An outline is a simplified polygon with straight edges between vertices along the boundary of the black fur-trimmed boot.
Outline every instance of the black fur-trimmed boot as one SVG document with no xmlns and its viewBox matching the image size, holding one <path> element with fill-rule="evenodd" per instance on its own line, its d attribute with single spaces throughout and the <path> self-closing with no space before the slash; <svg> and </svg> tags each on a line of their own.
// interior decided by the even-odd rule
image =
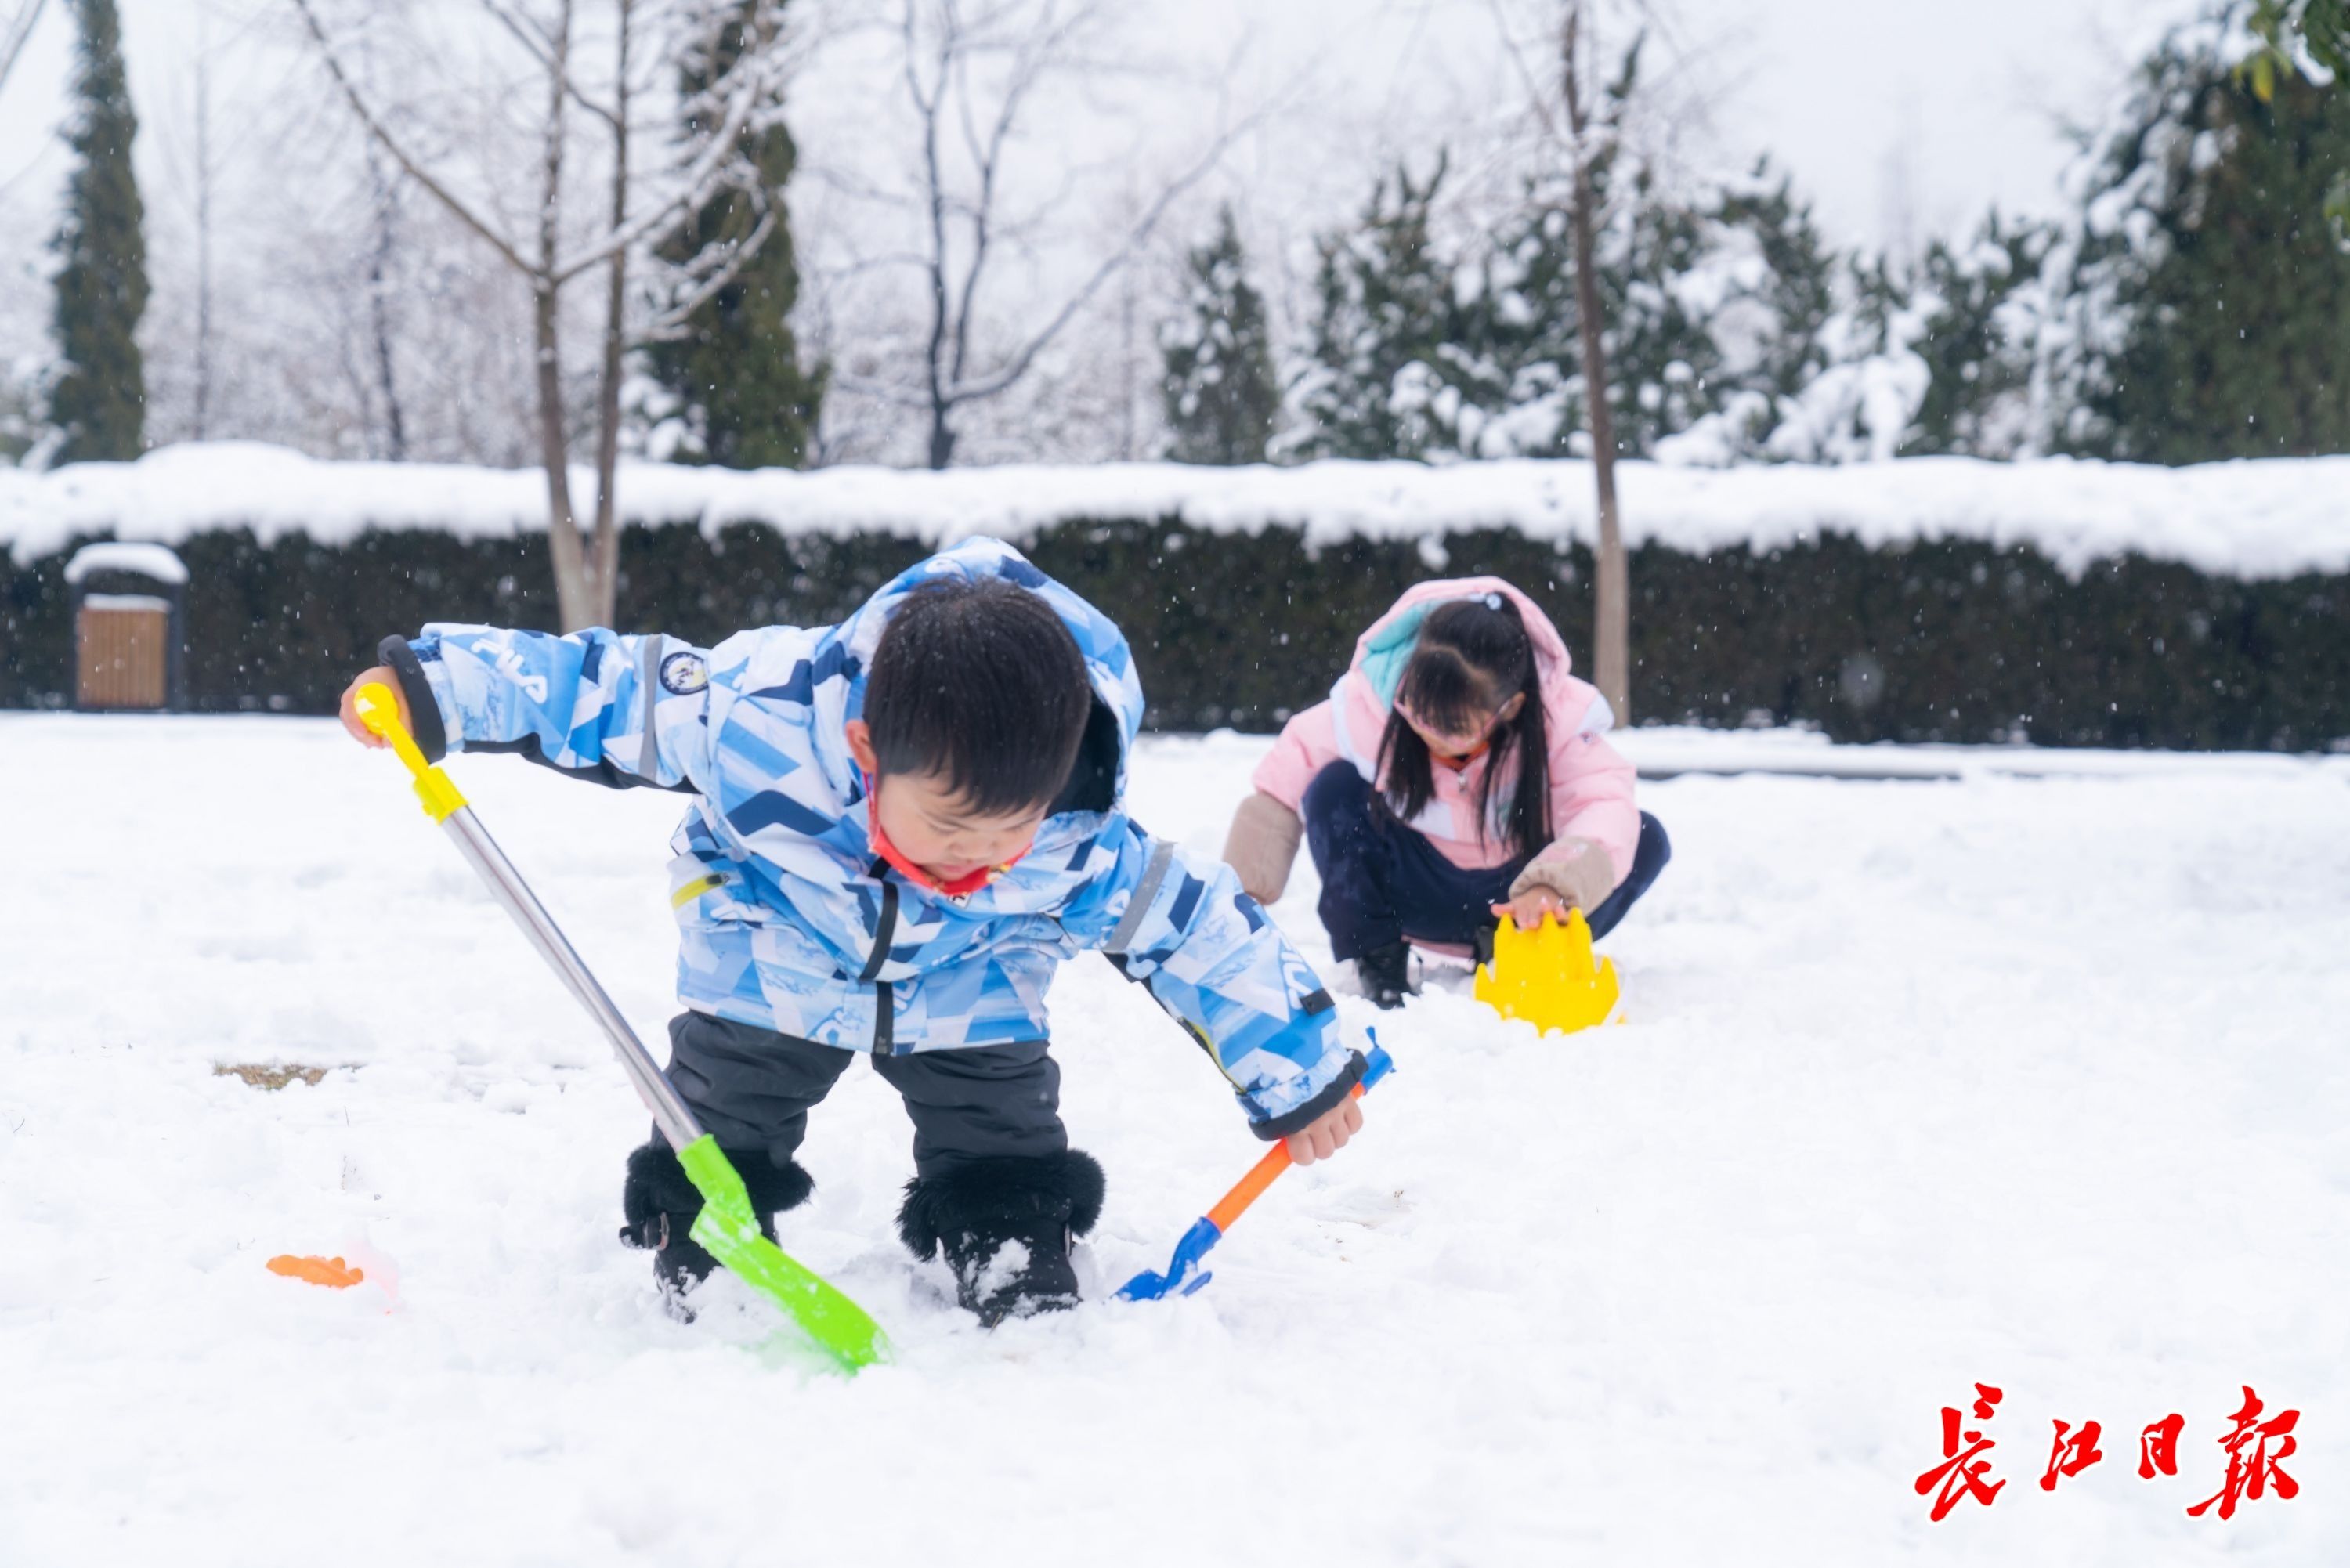
<svg viewBox="0 0 2350 1568">
<path fill-rule="evenodd" d="M 718 1266 L 715 1258 L 689 1234 L 704 1201 L 667 1142 L 657 1136 L 629 1156 L 623 1195 L 624 1225 L 618 1233 L 625 1245 L 655 1251 L 655 1271 L 669 1311 L 681 1322 L 691 1322 L 694 1314 L 683 1298 Z M 812 1178 L 788 1157 L 779 1164 L 764 1150 L 727 1150 L 727 1158 L 743 1179 L 764 1235 L 775 1240 L 775 1215 L 799 1206 L 813 1190 Z"/>
<path fill-rule="evenodd" d="M 1355 961 L 1358 981 L 1363 992 L 1380 1010 L 1392 1010 L 1401 1006 L 1407 997 L 1418 993 L 1409 975 L 1409 948 L 1401 940 L 1367 950 Z"/>
<path fill-rule="evenodd" d="M 1004 1319 L 1075 1306 L 1079 1292 L 1070 1252 L 1074 1238 L 1087 1233 L 1100 1216 L 1106 1181 L 1098 1163 L 1082 1151 L 1071 1149 L 1055 1156 L 987 1158 L 960 1163 L 940 1175 L 910 1181 L 899 1217 L 900 1237 L 919 1260 L 942 1250 L 955 1279 L 959 1303 L 991 1328 Z"/>
</svg>

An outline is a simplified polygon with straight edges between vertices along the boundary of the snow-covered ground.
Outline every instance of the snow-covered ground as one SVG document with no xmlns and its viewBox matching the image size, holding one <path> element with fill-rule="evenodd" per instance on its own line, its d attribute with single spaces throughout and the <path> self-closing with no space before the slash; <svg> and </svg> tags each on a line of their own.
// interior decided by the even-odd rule
<svg viewBox="0 0 2350 1568">
<path fill-rule="evenodd" d="M 817 1115 L 805 1158 L 821 1184 L 784 1240 L 882 1318 L 902 1356 L 850 1382 L 761 1354 L 767 1317 L 724 1278 L 694 1327 L 661 1315 L 645 1260 L 613 1241 L 620 1159 L 646 1122 L 600 1042 L 416 811 L 396 766 L 310 722 L 4 716 L 0 741 L 0 1564 L 975 1564 L 2339 1563 L 2350 1556 L 2350 770 L 2332 763 L 2137 767 L 2112 776 L 1892 783 L 1689 775 L 1643 788 L 1678 851 L 1652 898 L 1607 945 L 1627 977 L 1627 1027 L 1548 1040 L 1440 991 L 1381 1023 L 1401 1071 L 1372 1097 L 1358 1146 L 1282 1182 L 1234 1231 L 1202 1295 L 977 1330 L 890 1236 L 909 1133 L 879 1080 L 858 1070 Z M 1085 1262 L 1098 1291 L 1149 1265 L 1258 1152 L 1215 1077 L 1141 994 L 1087 959 L 1055 993 L 1069 1123 L 1110 1170 L 1111 1200 Z M 660 1036 L 671 952 L 660 865 L 675 801 L 577 787 L 505 759 L 459 760 L 458 778 L 643 1032 Z M 1212 851 L 1262 742 L 1223 736 L 1148 742 L 1134 801 L 1143 821 Z M 2302 1414 L 2296 1498 L 2189 1520 L 2224 1473 L 2220 1437 L 2244 1384 Z M 1995 1501 L 1932 1525 L 1911 1481 L 1940 1460 L 1939 1408 L 1997 1384 Z M 328 1293 L 264 1271 L 278 1252 L 344 1252 L 397 1287 Z M 2104 1462 L 2043 1492 L 2054 1419 L 2102 1423 Z M 2138 1430 L 2174 1410 L 2187 1418 L 2177 1478 L 2137 1480 Z M 254 1062 L 331 1067 L 318 1085 L 261 1092 L 213 1068 Z M 1277 912 L 1318 950 L 1309 872 Z"/>
</svg>

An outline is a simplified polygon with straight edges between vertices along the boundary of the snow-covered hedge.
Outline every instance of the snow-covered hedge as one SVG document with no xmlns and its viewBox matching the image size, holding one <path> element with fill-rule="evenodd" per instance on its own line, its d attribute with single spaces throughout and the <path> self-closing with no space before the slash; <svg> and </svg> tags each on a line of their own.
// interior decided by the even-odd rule
<svg viewBox="0 0 2350 1568">
<path fill-rule="evenodd" d="M 1762 553 L 1842 534 L 1873 548 L 1950 540 L 2030 546 L 2072 573 L 2130 554 L 2245 579 L 2350 571 L 2350 457 L 2235 462 L 2179 469 L 2054 460 L 2005 463 L 1948 457 L 1836 466 L 1780 465 L 1717 470 L 1627 462 L 1618 471 L 1628 541 L 1700 556 L 1742 546 Z M 623 464 L 619 490 L 623 519 L 645 525 L 694 523 L 712 536 L 728 524 L 756 523 L 787 535 L 888 534 L 937 545 L 981 532 L 1024 542 L 1060 523 L 1125 518 L 1180 522 L 1207 534 L 1295 529 L 1315 549 L 1348 540 L 1421 540 L 1450 530 L 1505 529 L 1554 546 L 1591 543 L 1596 532 L 1590 465 L 1579 461 L 1505 461 L 1431 467 L 1414 463 L 1326 462 L 1288 468 L 1215 468 L 1161 463 L 974 468 L 938 473 L 869 468 L 746 472 L 645 463 Z M 298 532 L 321 544 L 347 544 L 370 530 L 444 532 L 464 539 L 508 539 L 545 529 L 545 482 L 538 471 L 316 461 L 280 448 L 235 442 L 164 447 L 134 464 L 88 463 L 41 474 L 0 468 L 0 541 L 22 566 L 80 535 L 177 543 L 205 532 L 247 527 L 265 544 Z M 591 476 L 574 475 L 574 495 L 592 496 Z"/>
<path fill-rule="evenodd" d="M 1629 464 L 1623 487 L 1633 564 L 1637 716 L 1720 723 L 1813 722 L 1846 739 L 1981 740 L 2015 734 L 2069 743 L 2323 747 L 2350 732 L 2350 458 L 2163 470 L 2058 462 L 2006 466 L 1960 460 L 1705 472 Z M 1443 468 L 1331 462 L 1278 471 L 1139 465 L 919 473 L 844 468 L 804 475 L 638 466 L 624 471 L 624 625 L 711 639 L 742 624 L 837 618 L 921 550 L 979 531 L 1011 536 L 1122 621 L 1141 650 L 1156 723 L 1264 727 L 1325 692 L 1357 630 L 1408 583 L 1436 572 L 1499 571 L 1542 597 L 1579 649 L 1589 636 L 1589 471 L 1578 462 L 1491 462 Z M 198 707 L 322 711 L 380 634 L 439 618 L 552 623 L 537 473 L 315 462 L 270 448 L 167 449 L 139 463 L 0 477 L 0 704 L 63 701 L 72 670 L 65 563 L 76 545 L 106 536 L 173 544 L 189 565 L 190 692 Z"/>
</svg>

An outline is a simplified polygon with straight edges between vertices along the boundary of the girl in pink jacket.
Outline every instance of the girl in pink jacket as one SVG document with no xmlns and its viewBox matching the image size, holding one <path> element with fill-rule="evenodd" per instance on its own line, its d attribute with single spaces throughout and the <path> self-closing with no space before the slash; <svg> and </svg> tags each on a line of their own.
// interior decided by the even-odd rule
<svg viewBox="0 0 2350 1568">
<path fill-rule="evenodd" d="M 1485 954 L 1499 917 L 1531 928 L 1547 912 L 1582 909 L 1596 938 L 1610 930 L 1663 868 L 1671 852 L 1661 825 L 1633 805 L 1634 768 L 1605 741 L 1614 717 L 1596 689 L 1571 675 L 1569 653 L 1554 625 L 1530 598 L 1500 578 L 1474 577 L 1418 584 L 1359 639 L 1352 663 L 1326 701 L 1293 717 L 1253 777 L 1255 792 L 1236 812 L 1224 855 L 1248 891 L 1268 905 L 1283 891 L 1302 836 L 1323 880 L 1319 909 L 1337 959 L 1354 961 L 1364 992 L 1381 1007 L 1396 1007 L 1410 991 L 1407 941 Z"/>
</svg>

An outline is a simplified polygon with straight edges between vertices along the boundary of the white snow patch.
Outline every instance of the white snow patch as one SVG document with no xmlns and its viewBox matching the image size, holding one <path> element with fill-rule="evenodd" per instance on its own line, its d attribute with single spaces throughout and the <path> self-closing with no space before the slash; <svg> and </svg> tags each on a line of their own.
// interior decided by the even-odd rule
<svg viewBox="0 0 2350 1568">
<path fill-rule="evenodd" d="M 1002 1244 L 982 1271 L 976 1283 L 976 1293 L 983 1301 L 1010 1284 L 1023 1274 L 1030 1262 L 1030 1250 L 1023 1241 L 1012 1240 Z"/>
<path fill-rule="evenodd" d="M 78 586 L 93 573 L 103 571 L 130 571 L 170 585 L 184 585 L 190 577 L 186 567 L 177 554 L 164 545 L 150 543 L 103 542 L 84 545 L 69 559 L 63 575 L 68 585 Z"/>
</svg>

